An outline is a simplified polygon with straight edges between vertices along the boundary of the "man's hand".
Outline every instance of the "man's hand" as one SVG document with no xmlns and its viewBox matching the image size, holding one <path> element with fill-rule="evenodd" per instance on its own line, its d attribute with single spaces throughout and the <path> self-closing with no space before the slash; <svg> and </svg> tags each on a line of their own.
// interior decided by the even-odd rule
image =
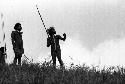
<svg viewBox="0 0 125 84">
<path fill-rule="evenodd" d="M 64 37 L 64 42 L 66 38 L 66 36 L 65 32 L 63 35 Z"/>
<path fill-rule="evenodd" d="M 63 36 L 66 37 L 66 34 L 64 32 Z"/>
</svg>

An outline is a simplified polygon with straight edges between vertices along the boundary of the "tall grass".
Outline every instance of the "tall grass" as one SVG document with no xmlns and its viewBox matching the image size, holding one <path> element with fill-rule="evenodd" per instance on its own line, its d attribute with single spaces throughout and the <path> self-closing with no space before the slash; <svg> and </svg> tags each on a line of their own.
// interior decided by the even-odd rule
<svg viewBox="0 0 125 84">
<path fill-rule="evenodd" d="M 68 69 L 60 68 L 56 68 L 58 69 L 53 68 L 50 62 L 44 62 L 42 65 L 37 63 L 36 64 L 30 63 L 31 64 L 25 63 L 23 63 L 22 66 L 16 66 L 12 64 L 8 65 L 7 64 L 3 66 L 1 64 L 0 69 L 0 84 L 125 84 L 125 69 L 121 67 L 110 67 L 106 69 L 105 68 L 101 70 L 97 70 L 96 67 L 91 68 L 85 65 L 81 66 L 72 66 Z"/>
</svg>

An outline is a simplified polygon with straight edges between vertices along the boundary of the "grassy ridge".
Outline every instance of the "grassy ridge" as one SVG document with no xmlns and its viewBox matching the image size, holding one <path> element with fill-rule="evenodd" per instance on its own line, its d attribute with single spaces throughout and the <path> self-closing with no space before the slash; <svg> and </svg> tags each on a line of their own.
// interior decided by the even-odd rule
<svg viewBox="0 0 125 84">
<path fill-rule="evenodd" d="M 123 68 L 117 67 L 117 70 L 111 71 L 115 68 L 113 67 L 111 67 L 107 69 L 104 69 L 100 71 L 96 70 L 96 67 L 90 68 L 84 65 L 80 67 L 80 66 L 73 67 L 72 65 L 70 69 L 54 69 L 51 65 L 50 63 L 46 63 L 46 62 L 41 65 L 37 64 L 33 64 L 31 63 L 29 64 L 23 63 L 22 66 L 15 66 L 11 64 L 11 65 L 0 66 L 0 84 L 125 84 L 125 69 Z"/>
</svg>

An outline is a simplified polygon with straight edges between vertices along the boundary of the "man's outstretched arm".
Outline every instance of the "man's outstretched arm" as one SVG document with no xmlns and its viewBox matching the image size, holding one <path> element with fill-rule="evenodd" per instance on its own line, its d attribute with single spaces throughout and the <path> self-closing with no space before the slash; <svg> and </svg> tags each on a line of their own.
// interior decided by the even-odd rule
<svg viewBox="0 0 125 84">
<path fill-rule="evenodd" d="M 59 34 L 59 38 L 64 41 L 66 40 L 66 34 L 64 32 L 63 37 L 63 39 Z"/>
</svg>

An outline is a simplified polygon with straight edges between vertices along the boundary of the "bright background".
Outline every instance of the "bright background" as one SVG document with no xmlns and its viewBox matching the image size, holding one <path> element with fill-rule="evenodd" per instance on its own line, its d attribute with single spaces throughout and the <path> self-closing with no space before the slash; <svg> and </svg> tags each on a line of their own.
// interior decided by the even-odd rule
<svg viewBox="0 0 125 84">
<path fill-rule="evenodd" d="M 0 13 L 3 14 L 3 18 L 0 22 L 4 21 L 5 24 L 4 29 L 6 33 L 7 53 L 8 55 L 7 62 L 10 63 L 13 61 L 14 56 L 12 48 L 11 38 L 10 36 L 12 31 L 15 24 L 15 23 L 19 22 L 22 24 L 23 32 L 24 45 L 25 53 L 29 59 L 33 59 L 34 62 L 39 62 L 44 61 L 45 58 L 50 60 L 51 58 L 49 52 L 50 54 L 50 48 L 46 48 L 46 40 L 47 36 L 44 28 L 42 24 L 39 16 L 36 9 L 35 5 L 37 4 L 38 6 L 46 26 L 48 29 L 50 26 L 54 26 L 58 34 L 62 35 L 63 33 L 67 33 L 67 38 L 66 42 L 60 41 L 62 52 L 62 58 L 65 64 L 68 66 L 73 62 L 75 64 L 81 64 L 85 63 L 88 65 L 113 65 L 124 65 L 125 63 L 124 58 L 125 60 L 125 1 L 123 0 L 0 0 Z M 3 35 L 2 30 L 0 30 L 0 39 L 2 39 L 2 35 Z M 2 40 L 0 45 L 3 46 Z"/>
</svg>

